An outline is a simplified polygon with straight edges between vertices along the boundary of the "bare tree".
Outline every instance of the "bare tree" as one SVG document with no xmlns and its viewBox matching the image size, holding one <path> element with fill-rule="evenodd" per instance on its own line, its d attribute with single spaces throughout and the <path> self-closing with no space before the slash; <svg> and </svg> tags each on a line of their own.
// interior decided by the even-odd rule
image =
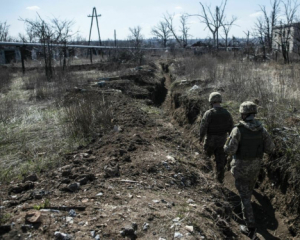
<svg viewBox="0 0 300 240">
<path fill-rule="evenodd" d="M 265 6 L 260 6 L 260 8 L 263 14 L 263 16 L 259 21 L 262 23 L 258 25 L 260 25 L 261 29 L 258 30 L 263 33 L 265 40 L 265 42 L 264 42 L 266 49 L 267 47 L 268 52 L 271 52 L 272 50 L 273 38 L 273 30 L 277 23 L 279 14 L 280 12 L 280 0 L 273 0 L 275 1 L 271 1 L 272 9 L 269 16 L 268 14 Z"/>
<path fill-rule="evenodd" d="M 164 48 L 167 46 L 167 43 L 171 36 L 171 33 L 168 27 L 168 26 L 167 22 L 163 21 L 161 21 L 156 25 L 158 26 L 153 27 L 151 33 L 156 37 L 160 39 Z"/>
<path fill-rule="evenodd" d="M 25 32 L 27 33 L 23 34 L 19 33 L 19 37 L 22 42 L 27 42 L 31 43 L 34 42 L 35 38 L 34 33 L 31 27 L 27 26 L 26 27 Z"/>
<path fill-rule="evenodd" d="M 228 21 L 226 19 L 226 17 L 225 17 L 223 22 L 222 23 L 221 22 L 222 26 L 225 36 L 225 45 L 227 51 L 228 45 L 228 36 L 231 29 L 235 22 L 236 22 L 237 18 L 238 17 L 232 16 L 232 19 Z"/>
<path fill-rule="evenodd" d="M 9 28 L 10 26 L 6 23 L 8 22 L 0 22 L 0 41 L 9 41 L 10 39 L 8 34 L 9 32 Z"/>
<path fill-rule="evenodd" d="M 221 6 L 216 6 L 214 12 L 211 8 L 211 6 L 205 6 L 200 1 L 201 9 L 202 7 L 202 12 L 201 14 L 197 14 L 191 15 L 189 16 L 197 16 L 199 17 L 201 22 L 205 24 L 206 28 L 208 28 L 211 33 L 212 33 L 214 45 L 218 48 L 219 42 L 219 28 L 221 27 L 225 17 L 225 9 L 227 4 L 227 0 L 226 0 L 219 5 Z"/>
<path fill-rule="evenodd" d="M 133 57 L 134 61 L 139 62 L 139 64 L 141 64 L 143 59 L 144 54 L 141 48 L 142 46 L 143 40 L 143 36 L 141 33 L 142 28 L 139 26 L 137 26 L 133 28 L 129 28 L 129 30 L 131 34 L 129 37 L 129 39 L 133 44 L 135 49 L 132 52 Z"/>
<path fill-rule="evenodd" d="M 289 54 L 291 50 L 290 48 L 291 42 L 292 40 L 293 42 L 293 36 L 296 25 L 295 26 L 296 14 L 298 9 L 300 5 L 300 3 L 296 0 L 285 0 L 287 1 L 282 1 L 285 20 L 281 22 L 279 27 L 277 27 L 275 32 L 279 37 L 279 41 L 276 43 L 280 45 L 283 58 L 285 63 L 290 63 L 290 58 Z"/>
<path fill-rule="evenodd" d="M 39 14 L 35 20 L 27 19 L 19 19 L 27 24 L 27 31 L 30 32 L 30 37 L 38 39 L 43 45 L 43 50 L 45 65 L 45 72 L 48 80 L 51 80 L 53 75 L 52 67 L 53 49 L 52 43 L 58 44 L 56 43 L 66 44 L 68 39 L 72 36 L 71 32 L 71 28 L 74 22 L 67 20 L 60 20 L 56 18 L 52 19 L 50 22 L 46 22 Z M 66 50 L 65 52 L 66 46 L 63 51 L 64 63 L 63 67 L 65 67 L 66 61 L 65 62 L 66 54 Z"/>
<path fill-rule="evenodd" d="M 167 12 L 164 16 L 164 19 L 168 28 L 170 32 L 173 36 L 180 47 L 185 47 L 187 46 L 188 32 L 189 30 L 187 21 L 188 17 L 188 15 L 184 14 L 180 16 L 180 34 L 178 34 L 174 25 L 174 14 L 172 15 L 168 13 Z"/>
<path fill-rule="evenodd" d="M 129 38 L 133 43 L 135 48 L 140 48 L 142 46 L 143 38 L 142 34 L 141 33 L 142 28 L 139 26 L 137 26 L 133 28 L 129 28 L 129 30 L 131 34 L 129 37 Z"/>
<path fill-rule="evenodd" d="M 184 14 L 180 16 L 180 31 L 182 35 L 181 36 L 182 46 L 185 48 L 187 46 L 187 42 L 189 34 L 188 33 L 189 29 L 187 21 L 188 17 L 188 15 Z"/>
</svg>

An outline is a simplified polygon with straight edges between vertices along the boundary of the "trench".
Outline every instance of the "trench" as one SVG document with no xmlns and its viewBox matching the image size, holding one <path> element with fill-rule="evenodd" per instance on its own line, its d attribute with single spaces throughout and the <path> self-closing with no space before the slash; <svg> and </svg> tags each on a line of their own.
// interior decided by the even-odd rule
<svg viewBox="0 0 300 240">
<path fill-rule="evenodd" d="M 299 236 L 299 230 L 298 226 L 300 221 L 299 217 L 291 222 L 290 212 L 283 211 L 282 203 L 274 203 L 274 199 L 284 199 L 285 203 L 288 196 L 286 196 L 291 187 L 288 182 L 288 176 L 280 171 L 269 168 L 263 168 L 261 171 L 252 196 L 252 205 L 257 224 L 259 239 L 275 239 L 295 239 L 294 237 Z M 204 102 L 201 98 L 189 98 L 188 96 L 180 92 L 169 90 L 172 83 L 172 77 L 168 65 L 164 64 L 161 64 L 165 79 L 165 86 L 168 92 L 165 98 L 165 103 L 160 104 L 165 107 L 165 109 L 176 121 L 181 129 L 198 129 L 196 125 L 199 124 L 199 118 L 208 108 L 208 104 Z M 242 210 L 241 209 L 240 198 L 234 184 L 234 179 L 231 173 L 228 170 L 225 175 L 225 182 L 223 186 L 223 191 L 227 201 L 231 204 L 232 210 L 231 218 L 238 224 L 243 224 Z M 192 136 L 196 141 L 197 137 L 197 132 L 193 131 L 194 135 Z M 264 190 L 271 188 L 274 190 L 268 192 Z M 294 209 L 298 213 L 300 208 Z M 206 91 L 211 91 L 211 88 L 207 88 Z M 273 185 L 275 181 L 276 186 Z M 206 168 L 210 169 L 211 167 Z"/>
</svg>

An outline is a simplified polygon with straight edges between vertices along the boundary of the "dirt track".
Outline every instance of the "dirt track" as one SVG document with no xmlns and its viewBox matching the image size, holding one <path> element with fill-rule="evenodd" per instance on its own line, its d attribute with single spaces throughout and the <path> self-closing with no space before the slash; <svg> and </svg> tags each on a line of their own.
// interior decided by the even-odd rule
<svg viewBox="0 0 300 240">
<path fill-rule="evenodd" d="M 17 183 L 1 186 L 0 190 L 3 198 L 4 211 L 11 213 L 10 223 L 14 221 L 11 231 L 0 236 L 3 239 L 53 239 L 55 231 L 71 235 L 75 239 L 94 239 L 98 234 L 101 239 L 159 239 L 173 239 L 182 235 L 182 239 L 248 239 L 239 232 L 240 215 L 239 202 L 231 174 L 227 172 L 224 186 L 215 182 L 212 169 L 213 163 L 205 158 L 200 148 L 196 145 L 197 140 L 185 126 L 180 126 L 173 118 L 172 101 L 169 94 L 163 90 L 163 83 L 168 89 L 172 81 L 167 74 L 158 69 L 144 79 L 142 72 L 137 79 L 130 79 L 137 87 L 148 89 L 151 103 L 143 96 L 139 97 L 125 86 L 116 82 L 110 84 L 127 94 L 111 93 L 106 100 L 111 102 L 115 115 L 112 121 L 115 127 L 92 141 L 90 145 L 65 156 L 66 162 L 61 168 L 38 175 L 38 179 L 31 186 L 22 182 L 17 189 Z M 284 223 L 286 219 L 274 210 L 269 200 L 257 189 L 253 197 L 255 214 L 259 227 L 260 239 L 293 239 Z M 48 199 L 52 208 L 67 206 L 67 210 L 60 208 L 59 212 L 42 212 L 41 223 L 25 222 L 25 214 L 34 206 L 41 206 L 44 199 Z M 84 211 L 75 209 L 76 216 L 71 217 L 69 210 L 76 207 L 84 207 Z M 158 89 L 164 96 L 154 94 Z M 155 104 L 161 106 L 154 106 L 155 98 L 160 100 Z M 95 91 L 89 94 L 99 94 Z M 25 184 L 29 189 L 25 190 Z"/>
</svg>

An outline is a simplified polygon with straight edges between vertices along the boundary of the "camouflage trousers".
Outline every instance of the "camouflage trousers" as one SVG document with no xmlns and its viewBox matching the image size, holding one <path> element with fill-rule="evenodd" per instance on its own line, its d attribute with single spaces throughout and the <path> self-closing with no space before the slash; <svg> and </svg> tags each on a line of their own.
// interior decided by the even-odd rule
<svg viewBox="0 0 300 240">
<path fill-rule="evenodd" d="M 243 160 L 233 159 L 231 165 L 232 166 L 231 171 L 235 179 L 235 185 L 239 193 L 241 199 L 241 203 L 243 215 L 243 217 L 248 227 L 255 227 L 255 219 L 251 202 L 251 198 L 252 194 L 261 166 L 261 159 L 247 160 Z"/>
<path fill-rule="evenodd" d="M 219 182 L 223 182 L 225 169 L 225 166 L 227 162 L 226 156 L 224 151 L 223 146 L 226 140 L 226 136 L 221 138 L 218 136 L 217 137 L 209 138 L 206 139 L 204 146 L 204 150 L 207 156 L 210 157 L 213 155 L 214 155 L 216 164 L 216 171 L 217 179 Z"/>
</svg>

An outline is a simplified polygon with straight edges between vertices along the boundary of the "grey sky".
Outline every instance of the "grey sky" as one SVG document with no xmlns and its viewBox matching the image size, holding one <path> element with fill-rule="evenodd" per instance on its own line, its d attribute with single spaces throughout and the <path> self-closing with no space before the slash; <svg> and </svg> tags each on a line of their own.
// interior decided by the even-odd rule
<svg viewBox="0 0 300 240">
<path fill-rule="evenodd" d="M 0 22 L 6 21 L 10 26 L 10 34 L 16 38 L 19 32 L 24 32 L 24 26 L 23 22 L 17 20 L 20 18 L 28 18 L 32 19 L 36 18 L 36 11 L 40 14 L 42 18 L 49 19 L 53 17 L 57 17 L 63 19 L 73 20 L 75 23 L 73 29 L 75 32 L 77 29 L 82 37 L 88 38 L 90 23 L 91 19 L 87 17 L 92 11 L 93 7 L 97 7 L 97 12 L 103 16 L 99 20 L 101 35 L 102 40 L 113 38 L 114 29 L 116 29 L 118 39 L 126 39 L 129 34 L 129 27 L 133 27 L 139 25 L 142 27 L 142 33 L 146 38 L 151 37 L 151 28 L 157 24 L 162 18 L 163 14 L 168 12 L 178 17 L 183 13 L 196 14 L 201 12 L 199 1 L 195 0 L 150 0 L 146 1 L 140 0 L 46 0 L 0 0 L 1 5 L 0 12 Z M 238 16 L 238 20 L 229 35 L 231 36 L 244 37 L 243 31 L 252 30 L 254 21 L 259 14 L 259 5 L 266 5 L 269 10 L 270 0 L 228 0 L 226 14 L 230 19 L 232 15 Z M 205 29 L 205 25 L 199 22 L 199 18 L 191 17 L 189 20 L 190 33 L 193 38 L 205 38 L 212 35 Z M 207 1 L 202 2 L 214 7 L 222 2 L 215 0 Z M 92 38 L 97 39 L 97 32 L 94 24 Z"/>
</svg>

